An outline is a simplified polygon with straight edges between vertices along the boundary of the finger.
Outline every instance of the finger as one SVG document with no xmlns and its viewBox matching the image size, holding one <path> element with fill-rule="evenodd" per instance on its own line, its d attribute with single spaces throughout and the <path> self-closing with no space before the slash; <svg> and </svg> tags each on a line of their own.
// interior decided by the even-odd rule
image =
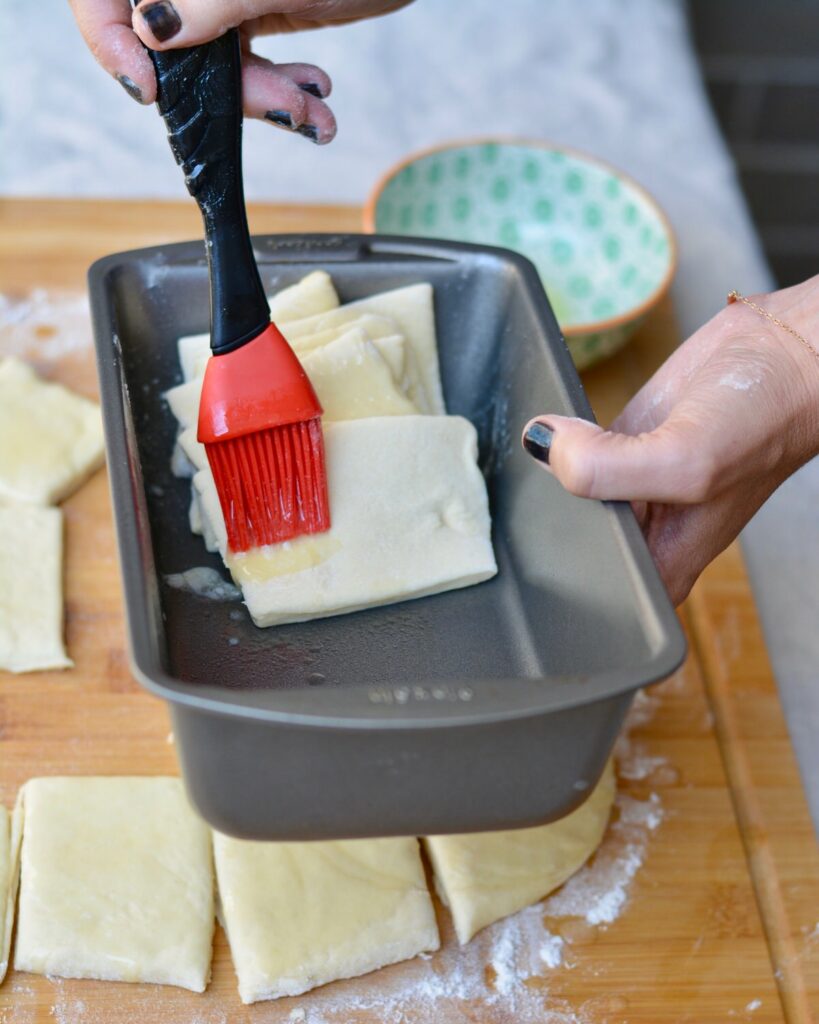
<svg viewBox="0 0 819 1024">
<path fill-rule="evenodd" d="M 334 0 L 316 0 L 308 5 L 302 0 L 282 0 L 273 6 L 269 0 L 142 0 L 134 14 L 133 27 L 146 46 L 156 49 L 193 45 L 215 39 L 231 28 L 244 24 L 251 35 L 295 31 L 313 28 L 325 23 L 340 24 L 388 13 L 406 5 L 410 0 L 346 0 L 345 4 Z M 270 6 L 279 7 L 278 11 L 270 13 Z"/>
<path fill-rule="evenodd" d="M 579 496 L 604 500 L 652 501 L 688 504 L 703 501 L 713 491 L 716 478 L 716 465 L 712 463 L 708 449 L 695 443 L 702 433 L 693 425 L 676 419 L 668 420 L 655 431 L 634 436 L 605 430 L 595 424 L 579 419 L 550 415 L 531 421 L 524 430 L 524 448 L 550 469 L 568 491 Z M 548 442 L 546 458 L 540 458 L 531 440 L 543 432 L 535 429 L 537 425 L 545 426 L 551 434 Z"/>
<path fill-rule="evenodd" d="M 185 0 L 138 0 L 133 13 L 133 29 L 147 47 L 158 50 L 180 47 L 188 47 L 218 38 L 230 29 L 255 18 L 269 3 L 261 0 Z"/>
<path fill-rule="evenodd" d="M 297 81 L 282 70 L 283 66 L 277 65 L 252 54 L 244 54 L 243 59 L 243 103 L 246 116 L 266 120 L 278 127 L 294 131 L 320 145 L 330 142 L 336 134 L 336 123 L 334 115 L 326 103 L 303 89 Z M 329 84 L 329 78 L 319 69 L 309 65 L 300 65 L 305 78 Z"/>
<path fill-rule="evenodd" d="M 154 102 L 156 95 L 156 81 L 152 63 L 143 45 L 132 29 L 130 3 L 126 0 L 70 0 L 75 19 L 87 44 L 102 67 L 118 80 L 125 90 L 135 99 L 146 104 Z"/>
<path fill-rule="evenodd" d="M 322 69 L 315 64 L 298 63 L 275 63 L 275 68 L 278 72 L 285 75 L 294 81 L 301 89 L 309 94 L 321 99 L 326 99 L 332 91 L 332 82 L 330 76 Z"/>
</svg>

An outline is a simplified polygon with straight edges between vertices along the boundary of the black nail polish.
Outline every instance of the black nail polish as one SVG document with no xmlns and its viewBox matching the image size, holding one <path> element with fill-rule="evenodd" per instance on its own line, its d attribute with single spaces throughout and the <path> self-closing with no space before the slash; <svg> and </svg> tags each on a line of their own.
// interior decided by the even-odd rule
<svg viewBox="0 0 819 1024">
<path fill-rule="evenodd" d="M 177 34 L 182 28 L 181 20 L 173 4 L 168 0 L 155 0 L 157 1 L 146 6 L 139 6 L 139 12 L 153 35 L 159 42 L 165 42 Z"/>
<path fill-rule="evenodd" d="M 303 91 L 312 95 L 318 98 L 323 98 L 324 95 L 317 83 L 307 82 L 309 83 L 300 83 L 299 88 Z"/>
<path fill-rule="evenodd" d="M 537 460 L 547 465 L 549 464 L 550 450 L 554 435 L 553 429 L 545 423 L 535 422 L 527 431 L 523 439 L 523 445 L 527 452 Z"/>
<path fill-rule="evenodd" d="M 265 112 L 264 118 L 268 120 L 278 126 L 292 130 L 293 126 L 292 118 L 289 112 L 281 110 L 273 110 Z"/>
<path fill-rule="evenodd" d="M 117 74 L 115 78 L 132 99 L 143 104 L 143 99 L 141 90 L 137 84 L 128 76 L 121 74 Z"/>
<path fill-rule="evenodd" d="M 298 127 L 296 130 L 299 134 L 315 143 L 318 143 L 318 131 L 317 126 L 310 124 L 305 124 Z"/>
</svg>

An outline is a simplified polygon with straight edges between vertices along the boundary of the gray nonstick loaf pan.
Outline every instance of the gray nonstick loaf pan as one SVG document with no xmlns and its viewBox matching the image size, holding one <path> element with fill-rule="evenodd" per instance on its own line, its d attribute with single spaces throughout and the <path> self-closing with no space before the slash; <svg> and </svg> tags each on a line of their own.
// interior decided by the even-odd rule
<svg viewBox="0 0 819 1024">
<path fill-rule="evenodd" d="M 134 675 L 169 704 L 185 782 L 195 806 L 218 830 L 250 839 L 299 839 L 475 831 L 533 825 L 562 816 L 579 804 L 600 775 L 636 689 L 671 674 L 685 656 L 685 639 L 629 507 L 572 498 L 520 448 L 519 433 L 527 417 L 544 409 L 591 418 L 591 411 L 535 269 L 515 253 L 455 243 L 379 236 L 261 236 L 253 241 L 263 281 L 271 289 L 286 286 L 316 268 L 328 269 L 344 301 L 419 281 L 432 282 L 446 406 L 476 424 L 490 499 L 498 577 L 473 588 L 304 624 L 257 629 L 241 604 L 171 587 L 166 577 L 202 565 L 228 574 L 188 527 L 189 482 L 172 476 L 170 462 L 177 427 L 162 394 L 181 379 L 175 339 L 208 328 L 208 280 L 201 241 L 111 255 L 94 264 L 89 275 L 110 474 Z"/>
</svg>

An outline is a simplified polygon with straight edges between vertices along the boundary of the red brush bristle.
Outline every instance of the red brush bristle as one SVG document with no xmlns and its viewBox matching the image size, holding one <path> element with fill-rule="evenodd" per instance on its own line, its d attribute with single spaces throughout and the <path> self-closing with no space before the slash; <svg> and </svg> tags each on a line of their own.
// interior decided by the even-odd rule
<svg viewBox="0 0 819 1024">
<path fill-rule="evenodd" d="M 206 444 L 206 450 L 224 516 L 229 548 L 236 553 L 255 547 L 284 542 L 300 535 L 318 533 L 330 528 L 330 520 L 323 438 L 320 417 L 309 420 L 271 428 L 228 440 Z"/>
</svg>

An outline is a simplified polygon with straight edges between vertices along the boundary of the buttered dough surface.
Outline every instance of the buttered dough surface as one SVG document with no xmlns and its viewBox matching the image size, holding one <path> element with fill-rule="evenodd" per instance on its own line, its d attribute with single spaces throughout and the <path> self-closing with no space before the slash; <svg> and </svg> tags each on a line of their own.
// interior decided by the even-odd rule
<svg viewBox="0 0 819 1024">
<path fill-rule="evenodd" d="M 325 437 L 332 526 L 326 533 L 228 558 L 228 563 L 255 623 L 260 626 L 300 621 L 428 595 L 481 582 L 498 572 L 490 537 L 490 519 L 484 481 L 476 462 L 477 440 L 473 426 L 462 417 L 400 416 L 327 423 Z M 220 551 L 226 555 L 226 535 L 218 499 L 209 469 L 201 469 L 194 478 L 204 517 L 212 524 Z"/>
<path fill-rule="evenodd" d="M 63 607 L 62 584 L 63 519 L 60 509 L 21 504 L 4 506 L 0 503 L 0 668 L 15 672 L 64 668 L 72 665 L 63 645 Z"/>
<path fill-rule="evenodd" d="M 13 357 L 0 360 L 0 501 L 27 502 L 44 505 L 60 502 L 104 462 L 104 444 L 100 410 L 96 404 L 72 393 L 60 385 L 44 381 L 26 364 Z"/>
<path fill-rule="evenodd" d="M 580 868 L 600 843 L 608 821 L 616 789 L 613 765 L 609 761 L 599 782 L 587 800 L 572 813 L 553 823 L 532 828 L 482 833 L 426 837 L 424 841 L 434 869 L 437 890 L 452 914 L 459 942 L 465 943 L 479 930 L 536 902 L 558 887 Z"/>
<path fill-rule="evenodd" d="M 427 889 L 417 839 L 407 838 L 305 843 L 269 843 L 238 840 L 214 833 L 214 850 L 220 902 L 243 1003 L 301 993 L 334 980 L 359 975 L 439 947 L 439 939 L 432 903 Z"/>
<path fill-rule="evenodd" d="M 180 779 L 165 777 L 56 777 L 32 779 L 23 787 L 23 833 L 17 929 L 14 957 L 14 969 L 53 976 L 170 984 L 201 992 L 209 979 L 214 912 L 210 829 L 190 809 Z"/>
</svg>

